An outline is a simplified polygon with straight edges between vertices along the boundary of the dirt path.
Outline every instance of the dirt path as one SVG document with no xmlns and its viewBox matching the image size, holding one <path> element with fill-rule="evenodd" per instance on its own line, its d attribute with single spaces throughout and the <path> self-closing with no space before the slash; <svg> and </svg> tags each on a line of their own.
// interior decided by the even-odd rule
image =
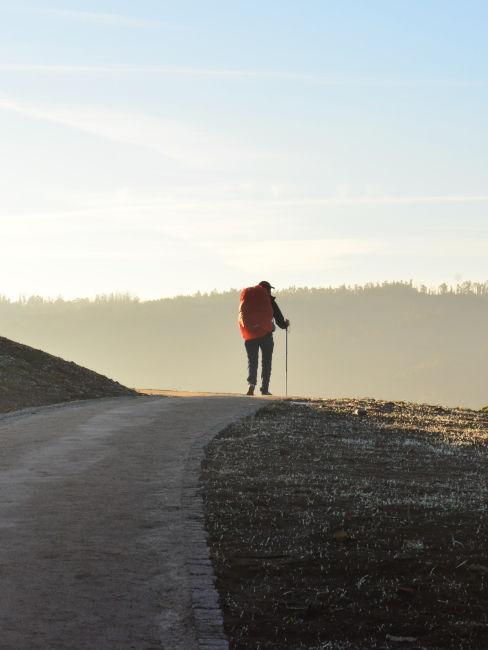
<svg viewBox="0 0 488 650">
<path fill-rule="evenodd" d="M 198 574 L 202 594 L 211 585 L 198 513 L 195 522 L 188 524 L 188 505 L 196 491 L 199 462 L 204 444 L 226 424 L 257 409 L 262 402 L 248 398 L 223 396 L 186 398 L 141 397 L 101 400 L 49 408 L 0 417 L 0 614 L 1 646 L 4 650 L 41 649 L 143 649 L 160 648 L 189 650 L 205 646 L 198 642 L 195 624 L 194 573 Z M 205 609 L 205 602 L 196 605 Z"/>
</svg>

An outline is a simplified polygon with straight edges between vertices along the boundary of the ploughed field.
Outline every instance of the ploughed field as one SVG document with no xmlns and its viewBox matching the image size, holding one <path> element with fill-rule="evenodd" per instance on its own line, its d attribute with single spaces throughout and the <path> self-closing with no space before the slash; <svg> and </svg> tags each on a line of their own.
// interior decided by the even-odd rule
<svg viewBox="0 0 488 650">
<path fill-rule="evenodd" d="M 254 417 L 229 427 L 215 438 L 208 447 L 202 471 L 207 527 L 227 635 L 232 649 L 269 648 L 365 649 L 372 648 L 488 648 L 488 414 L 469 410 L 369 400 L 326 400 L 322 401 L 270 403 Z"/>
</svg>

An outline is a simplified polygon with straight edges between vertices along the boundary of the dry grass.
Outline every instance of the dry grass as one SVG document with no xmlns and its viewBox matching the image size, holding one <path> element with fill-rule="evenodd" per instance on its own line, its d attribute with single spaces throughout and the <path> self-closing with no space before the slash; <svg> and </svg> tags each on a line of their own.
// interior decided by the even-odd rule
<svg viewBox="0 0 488 650">
<path fill-rule="evenodd" d="M 302 403 L 280 402 L 269 405 L 255 417 L 224 430 L 209 446 L 203 470 L 207 526 L 227 631 L 233 648 L 430 648 L 488 648 L 488 533 L 487 434 L 488 414 L 467 410 L 374 401 L 328 400 Z M 357 415 L 357 409 L 366 408 L 366 416 Z"/>
</svg>

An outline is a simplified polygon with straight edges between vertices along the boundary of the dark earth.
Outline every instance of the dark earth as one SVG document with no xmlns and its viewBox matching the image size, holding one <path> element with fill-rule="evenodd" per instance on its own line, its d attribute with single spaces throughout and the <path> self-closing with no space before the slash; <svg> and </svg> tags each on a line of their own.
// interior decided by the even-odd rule
<svg viewBox="0 0 488 650">
<path fill-rule="evenodd" d="M 463 649 L 488 648 L 488 553 L 487 414 L 481 411 L 369 400 L 328 400 L 320 401 L 270 403 L 255 416 L 224 430 L 209 445 L 202 471 L 206 522 L 226 629 L 232 649 L 270 648 L 289 649 L 450 648 Z"/>
<path fill-rule="evenodd" d="M 0 412 L 7 412 L 25 408 L 88 399 L 137 395 L 136 392 L 102 375 L 76 364 L 4 337 L 0 337 Z"/>
</svg>

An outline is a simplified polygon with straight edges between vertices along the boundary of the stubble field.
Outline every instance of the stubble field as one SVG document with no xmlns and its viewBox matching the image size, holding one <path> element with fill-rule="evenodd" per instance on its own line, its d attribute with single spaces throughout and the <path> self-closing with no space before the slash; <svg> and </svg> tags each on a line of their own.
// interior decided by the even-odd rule
<svg viewBox="0 0 488 650">
<path fill-rule="evenodd" d="M 275 402 L 265 407 L 256 416 L 225 429 L 208 447 L 202 473 L 207 527 L 227 633 L 232 649 L 270 648 L 283 649 L 452 648 L 488 648 L 488 531 L 487 434 L 488 414 L 469 410 L 369 400 L 319 400 L 304 402 Z"/>
</svg>

